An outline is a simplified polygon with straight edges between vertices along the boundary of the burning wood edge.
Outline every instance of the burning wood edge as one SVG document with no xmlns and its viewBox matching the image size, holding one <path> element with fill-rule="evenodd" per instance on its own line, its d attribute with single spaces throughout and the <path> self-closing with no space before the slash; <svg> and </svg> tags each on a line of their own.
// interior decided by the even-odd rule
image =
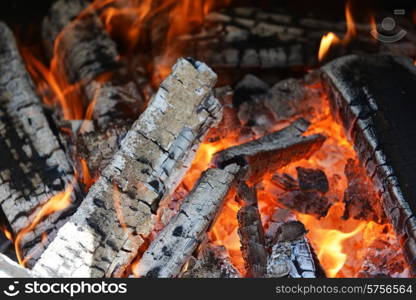
<svg viewBox="0 0 416 300">
<path fill-rule="evenodd" d="M 10 259 L 6 256 L 0 253 L 0 278 L 24 278 L 33 277 L 33 276 L 29 270 L 19 265 Z"/>
<path fill-rule="evenodd" d="M 96 78 L 108 72 L 113 72 L 120 68 L 121 64 L 118 60 L 119 55 L 116 44 L 108 35 L 101 21 L 93 9 L 88 8 L 89 2 L 81 0 L 72 1 L 59 0 L 52 6 L 49 14 L 44 20 L 42 30 L 44 43 L 51 52 L 58 52 L 57 62 L 60 69 L 60 74 L 64 74 L 69 84 L 79 84 L 88 100 L 88 109 L 99 126 L 105 128 L 119 111 L 116 106 L 122 102 L 130 107 L 133 112 L 140 113 L 143 106 L 142 95 L 133 81 L 122 84 L 116 84 L 110 80 L 103 82 Z"/>
<path fill-rule="evenodd" d="M 329 97 L 333 114 L 340 121 L 352 142 L 359 157 L 381 198 L 384 210 L 399 237 L 404 241 L 403 246 L 404 255 L 412 270 L 416 275 L 416 194 L 414 190 L 414 184 L 416 180 L 416 169 L 414 161 L 414 154 L 416 150 L 416 145 L 414 141 L 414 124 L 415 98 L 416 70 L 411 60 L 403 57 L 385 55 L 363 56 L 349 55 L 336 60 L 323 67 L 323 82 Z"/>
<path fill-rule="evenodd" d="M 268 254 L 266 250 L 264 232 L 259 212 L 256 191 L 254 188 L 249 188 L 245 182 L 241 182 L 239 185 L 237 194 L 239 199 L 243 201 L 244 205 L 238 212 L 237 216 L 239 227 L 238 231 L 241 243 L 241 249 L 245 263 L 245 268 L 247 272 L 247 277 L 252 278 L 261 278 L 265 276 L 266 272 Z"/>
<path fill-rule="evenodd" d="M 159 201 L 174 190 L 191 164 L 197 147 L 209 129 L 222 118 L 222 106 L 212 95 L 212 89 L 216 81 L 216 74 L 203 63 L 180 58 L 174 66 L 171 74 L 161 85 L 158 91 L 150 102 L 148 107 L 134 124 L 122 142 L 120 148 L 91 189 L 77 211 L 59 231 L 56 237 L 32 270 L 42 276 L 67 277 L 80 277 L 121 276 L 126 268 L 137 254 L 139 248 L 152 230 L 155 218 L 153 212 L 157 209 Z"/>
<path fill-rule="evenodd" d="M 73 183 L 72 170 L 58 140 L 54 134 L 42 109 L 40 100 L 36 94 L 30 77 L 26 70 L 11 30 L 4 23 L 0 23 L 0 135 L 1 139 L 0 144 L 1 161 L 0 166 L 0 199 L 1 207 L 11 226 L 15 235 L 30 225 L 40 211 L 42 205 L 58 192 L 64 191 L 66 185 Z M 41 234 L 45 232 L 52 235 L 71 212 L 71 209 L 59 212 L 52 213 L 40 221 L 39 225 L 25 235 L 20 243 L 24 255 L 29 254 L 34 259 L 40 255 L 47 241 L 41 242 Z"/>
<path fill-rule="evenodd" d="M 136 274 L 141 277 L 160 278 L 165 278 L 176 277 L 204 237 L 209 227 L 213 222 L 223 204 L 225 198 L 234 181 L 240 176 L 242 168 L 236 164 L 232 164 L 222 169 L 218 169 L 214 168 L 206 170 L 202 175 L 182 204 L 179 212 L 159 234 L 157 238 L 153 241 L 141 259 L 136 269 Z"/>
<path fill-rule="evenodd" d="M 300 159 L 307 158 L 320 148 L 327 138 L 320 134 L 316 134 L 305 137 L 301 135 L 311 126 L 309 122 L 301 118 L 281 130 L 275 132 L 264 136 L 260 138 L 237 146 L 231 147 L 217 153 L 214 158 L 214 162 L 220 166 L 235 161 L 247 160 L 250 166 L 250 178 L 256 182 L 260 180 L 264 174 L 274 171 L 290 163 Z"/>
</svg>

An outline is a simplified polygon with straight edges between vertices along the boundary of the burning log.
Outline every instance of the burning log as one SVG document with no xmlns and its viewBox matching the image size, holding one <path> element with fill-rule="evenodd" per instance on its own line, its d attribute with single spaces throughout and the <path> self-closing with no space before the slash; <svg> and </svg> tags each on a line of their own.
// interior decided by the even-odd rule
<svg viewBox="0 0 416 300">
<path fill-rule="evenodd" d="M 176 277 L 204 237 L 210 225 L 211 225 L 223 204 L 225 198 L 234 181 L 239 175 L 240 167 L 236 164 L 232 164 L 222 169 L 209 169 L 203 173 L 201 177 L 184 201 L 179 212 L 159 234 L 142 257 L 137 268 L 136 272 L 140 277 L 163 278 Z"/>
<path fill-rule="evenodd" d="M 120 276 L 136 255 L 139 248 L 151 231 L 159 201 L 174 190 L 191 164 L 196 149 L 210 127 L 214 126 L 221 117 L 222 109 L 220 104 L 212 95 L 212 89 L 216 81 L 216 75 L 205 64 L 180 58 L 173 68 L 172 74 L 165 80 L 145 111 L 134 124 L 121 143 L 120 148 L 94 185 L 90 189 L 88 194 L 77 211 L 59 231 L 55 239 L 32 270 L 44 276 L 67 277 L 83 277 Z"/>
<path fill-rule="evenodd" d="M 197 258 L 191 257 L 187 264 L 187 270 L 180 275 L 181 278 L 239 278 L 241 277 L 238 271 L 234 267 L 231 262 L 226 249 L 222 246 L 217 246 L 209 243 L 204 245 L 202 249 L 199 253 Z"/>
<path fill-rule="evenodd" d="M 68 202 L 69 209 L 45 215 L 37 224 L 33 224 L 36 217 L 42 210 L 42 206 L 54 195 L 64 190 L 66 185 L 71 184 L 73 180 L 72 170 L 58 140 L 50 126 L 47 118 L 42 110 L 41 103 L 35 92 L 32 82 L 21 58 L 12 33 L 5 24 L 0 23 L 0 154 L 2 158 L 0 162 L 0 201 L 2 209 L 15 235 L 31 225 L 39 225 L 23 236 L 18 247 L 22 249 L 21 257 L 30 254 L 31 259 L 36 259 L 40 254 L 44 246 L 41 241 L 41 235 L 44 231 L 51 235 L 64 221 L 73 208 Z"/>
<path fill-rule="evenodd" d="M 116 44 L 108 35 L 101 21 L 93 9 L 89 9 L 87 1 L 78 0 L 74 1 L 60 0 L 53 5 L 49 14 L 45 19 L 43 25 L 43 32 L 44 42 L 49 49 L 53 45 L 55 70 L 62 76 L 61 80 L 64 84 L 79 85 L 83 94 L 87 100 L 88 109 L 92 110 L 92 117 L 100 127 L 106 127 L 109 121 L 122 112 L 120 106 L 126 106 L 133 116 L 137 117 L 143 108 L 144 99 L 133 79 L 124 77 L 120 74 L 114 75 L 122 66 L 120 62 Z M 101 76 L 106 76 L 111 79 L 102 81 Z"/>
<path fill-rule="evenodd" d="M 245 205 L 239 210 L 237 215 L 239 226 L 238 232 L 240 237 L 241 245 L 241 249 L 245 263 L 245 267 L 247 272 L 247 277 L 252 278 L 262 278 L 266 273 L 267 257 L 268 255 L 265 246 L 265 241 L 264 232 L 258 207 L 256 191 L 255 188 L 249 188 L 245 182 L 240 182 L 238 189 L 238 197 Z"/>
<path fill-rule="evenodd" d="M 236 146 L 221 151 L 216 154 L 214 160 L 219 166 L 244 159 L 248 160 L 250 167 L 250 178 L 256 181 L 261 180 L 262 176 L 269 172 L 273 173 L 278 169 L 297 160 L 307 158 L 313 153 L 320 148 L 327 138 L 320 134 L 316 134 L 305 137 L 301 135 L 306 131 L 310 124 L 309 122 L 303 119 L 298 119 L 290 125 L 280 130 L 262 137 L 258 139 Z"/>
<path fill-rule="evenodd" d="M 19 265 L 10 259 L 6 256 L 0 253 L 0 278 L 24 278 L 33 277 L 33 276 L 29 270 Z"/>
<path fill-rule="evenodd" d="M 416 179 L 416 165 L 414 161 L 414 154 L 416 150 L 416 144 L 414 140 L 414 117 L 416 92 L 414 88 L 416 83 L 416 70 L 411 59 L 387 55 L 364 56 L 360 57 L 352 55 L 335 60 L 323 67 L 323 77 L 324 85 L 328 93 L 333 113 L 341 123 L 353 142 L 361 163 L 365 166 L 368 175 L 372 179 L 376 189 L 382 200 L 382 205 L 387 216 L 393 225 L 400 239 L 404 239 L 404 251 L 407 261 L 415 274 L 416 248 L 416 191 L 412 188 Z"/>
</svg>

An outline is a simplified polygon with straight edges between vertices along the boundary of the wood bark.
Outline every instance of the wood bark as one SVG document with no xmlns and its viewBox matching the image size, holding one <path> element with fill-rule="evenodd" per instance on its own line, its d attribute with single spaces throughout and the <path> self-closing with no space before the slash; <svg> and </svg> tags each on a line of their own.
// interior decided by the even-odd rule
<svg viewBox="0 0 416 300">
<path fill-rule="evenodd" d="M 305 137 L 301 135 L 306 131 L 310 124 L 309 122 L 303 119 L 298 119 L 290 125 L 281 130 L 275 132 L 264 136 L 260 138 L 237 146 L 231 147 L 217 153 L 214 158 L 215 163 L 220 166 L 233 161 L 247 160 L 250 167 L 249 177 L 255 181 L 261 180 L 262 176 L 269 172 L 273 173 L 278 169 L 297 160 L 307 158 L 320 148 L 327 138 L 320 134 L 316 134 Z"/>
<path fill-rule="evenodd" d="M 267 256 L 268 256 L 265 245 L 265 239 L 264 232 L 258 207 L 257 197 L 255 188 L 249 188 L 245 182 L 241 182 L 239 185 L 237 194 L 239 199 L 244 203 L 244 206 L 239 210 L 237 215 L 239 227 L 238 231 L 241 243 L 241 249 L 245 263 L 245 268 L 247 272 L 247 277 L 252 278 L 262 278 L 266 274 L 267 260 Z"/>
<path fill-rule="evenodd" d="M 366 168 L 367 174 L 373 181 L 376 191 L 381 197 L 383 209 L 399 237 L 404 239 L 404 250 L 407 261 L 415 274 L 416 244 L 416 192 L 412 187 L 416 179 L 416 163 L 414 156 L 416 148 L 414 124 L 415 98 L 416 71 L 412 60 L 397 56 L 385 55 L 377 55 L 359 56 L 351 55 L 336 60 L 323 67 L 323 83 L 329 97 L 332 111 L 336 118 L 343 126 L 346 132 L 350 133 L 349 137 L 353 143 L 361 164 Z"/>
<path fill-rule="evenodd" d="M 164 81 L 144 112 L 134 124 L 121 143 L 120 148 L 93 186 L 77 211 L 61 229 L 54 240 L 33 269 L 44 276 L 71 277 L 85 277 L 120 276 L 136 255 L 139 248 L 152 229 L 159 201 L 174 190 L 191 164 L 197 147 L 209 129 L 221 119 L 222 108 L 219 102 L 212 95 L 212 89 L 216 81 L 216 74 L 202 63 L 180 58 L 173 68 L 171 75 Z"/>
<path fill-rule="evenodd" d="M 142 277 L 161 278 L 165 278 L 176 277 L 204 237 L 209 227 L 213 222 L 220 210 L 227 194 L 238 174 L 240 167 L 234 163 L 222 169 L 209 169 L 203 173 L 201 177 L 182 204 L 179 212 L 159 234 L 142 257 L 136 270 L 138 275 Z"/>
<path fill-rule="evenodd" d="M 40 100 L 36 94 L 33 84 L 26 70 L 11 31 L 4 23 L 0 23 L 0 157 L 0 201 L 1 207 L 9 223 L 15 234 L 30 225 L 41 208 L 53 195 L 64 190 L 66 185 L 73 183 L 73 174 L 65 154 L 42 109 Z M 22 239 L 21 247 L 24 255 L 31 253 L 32 259 L 36 259 L 45 245 L 41 243 L 41 234 L 45 232 L 52 235 L 74 208 L 71 204 L 67 210 L 54 213 L 46 218 L 31 232 Z"/>
</svg>

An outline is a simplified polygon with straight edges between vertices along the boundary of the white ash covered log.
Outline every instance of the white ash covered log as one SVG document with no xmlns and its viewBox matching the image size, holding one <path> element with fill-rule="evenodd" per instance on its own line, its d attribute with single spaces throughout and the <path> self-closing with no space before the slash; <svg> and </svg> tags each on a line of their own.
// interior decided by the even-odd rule
<svg viewBox="0 0 416 300">
<path fill-rule="evenodd" d="M 84 97 L 87 103 L 80 103 L 86 108 L 93 109 L 92 118 L 101 127 L 107 127 L 109 121 L 116 117 L 120 117 L 123 111 L 121 107 L 127 108 L 131 115 L 137 117 L 142 111 L 144 107 L 144 99 L 134 79 L 127 76 L 122 75 L 121 69 L 126 67 L 120 62 L 116 43 L 109 37 L 97 13 L 92 7 L 88 7 L 88 1 L 77 0 L 75 1 L 59 0 L 52 6 L 49 14 L 45 19 L 43 25 L 43 33 L 44 43 L 49 47 L 53 43 L 54 62 L 62 75 L 61 82 L 79 85 L 81 93 L 80 97 Z M 101 80 L 102 76 L 106 76 L 106 80 Z"/>
<path fill-rule="evenodd" d="M 261 180 L 262 176 L 269 172 L 273 173 L 278 169 L 297 160 L 307 158 L 320 148 L 327 138 L 320 134 L 311 135 L 306 137 L 302 135 L 311 124 L 303 119 L 298 119 L 288 126 L 280 130 L 264 136 L 260 138 L 237 146 L 231 147 L 217 153 L 214 158 L 215 163 L 220 166 L 234 161 L 239 162 L 242 160 L 247 160 L 250 166 L 250 178 L 256 181 Z"/>
<path fill-rule="evenodd" d="M 28 278 L 33 277 L 33 276 L 29 270 L 21 266 L 4 255 L 0 253 L 0 278 Z"/>
<path fill-rule="evenodd" d="M 170 223 L 161 231 L 157 237 L 151 244 L 141 259 L 137 267 L 136 274 L 142 277 L 159 278 L 168 278 L 178 276 L 182 268 L 202 241 L 207 231 L 222 207 L 226 195 L 239 175 L 241 167 L 236 164 L 232 164 L 222 169 L 211 168 L 205 171 L 189 194 L 184 200 L 177 215 L 171 219 Z"/>
<path fill-rule="evenodd" d="M 220 120 L 222 115 L 222 108 L 217 99 L 212 96 L 212 90 L 216 80 L 216 74 L 203 63 L 185 59 L 179 59 L 173 68 L 172 72 L 162 84 L 144 112 L 134 124 L 122 141 L 119 149 L 98 180 L 90 189 L 88 194 L 77 211 L 59 231 L 55 239 L 35 266 L 33 270 L 44 276 L 71 277 L 83 276 L 87 277 L 120 276 L 136 255 L 139 248 L 152 229 L 159 201 L 174 190 L 191 164 L 195 152 L 208 130 Z"/>
<path fill-rule="evenodd" d="M 31 224 L 43 205 L 54 195 L 64 190 L 67 185 L 73 183 L 73 174 L 65 154 L 58 139 L 49 123 L 41 105 L 40 99 L 35 92 L 34 86 L 21 57 L 11 30 L 4 23 L 0 23 L 0 169 L 0 201 L 1 207 L 15 235 Z M 29 233 L 22 238 L 20 246 L 24 257 L 30 252 L 32 259 L 36 259 L 42 252 L 44 246 L 41 240 L 41 233 L 53 234 L 74 208 L 70 204 L 68 209 L 63 211 L 54 213 L 43 220 Z"/>
<path fill-rule="evenodd" d="M 376 191 L 381 196 L 383 209 L 400 239 L 404 240 L 404 256 L 416 275 L 416 191 L 413 187 L 416 180 L 416 163 L 415 159 L 416 143 L 414 125 L 416 106 L 415 98 L 416 72 L 413 61 L 404 57 L 387 55 L 374 55 L 360 56 L 350 55 L 333 61 L 322 68 L 323 83 L 329 97 L 333 114 L 348 132 L 361 163 L 366 169 L 367 173 L 374 183 Z"/>
<path fill-rule="evenodd" d="M 243 207 L 238 212 L 237 216 L 239 227 L 238 231 L 241 243 L 241 249 L 245 264 L 246 276 L 250 278 L 261 278 L 265 276 L 266 272 L 268 255 L 265 244 L 265 235 L 258 207 L 256 189 L 248 187 L 245 182 L 241 182 L 238 187 L 237 193 L 238 199 L 244 203 Z"/>
</svg>

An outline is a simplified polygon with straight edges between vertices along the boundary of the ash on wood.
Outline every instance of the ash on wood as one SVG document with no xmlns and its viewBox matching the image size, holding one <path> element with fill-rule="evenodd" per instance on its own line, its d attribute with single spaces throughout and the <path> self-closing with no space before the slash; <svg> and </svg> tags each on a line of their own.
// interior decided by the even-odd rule
<svg viewBox="0 0 416 300">
<path fill-rule="evenodd" d="M 192 256 L 187 263 L 187 269 L 179 276 L 182 278 L 240 278 L 241 276 L 232 264 L 228 255 L 227 251 L 225 247 L 221 246 L 214 245 L 208 242 L 199 252 L 196 258 Z"/>
<path fill-rule="evenodd" d="M 365 166 L 367 173 L 375 185 L 377 192 L 381 195 L 384 211 L 396 230 L 397 234 L 405 240 L 405 245 L 416 245 L 416 191 L 412 187 L 416 179 L 416 163 L 414 154 L 416 150 L 414 123 L 414 111 L 416 111 L 416 89 L 416 70 L 411 60 L 401 57 L 387 55 L 359 56 L 350 55 L 336 60 L 323 67 L 323 82 L 329 96 L 333 113 L 341 123 L 353 142 L 361 163 Z M 406 260 L 416 273 L 415 263 L 416 254 L 415 247 L 408 247 L 404 246 Z"/>
<path fill-rule="evenodd" d="M 33 277 L 33 276 L 29 270 L 19 265 L 15 262 L 10 259 L 6 256 L 0 253 L 0 278 L 28 278 Z"/>
<path fill-rule="evenodd" d="M 4 23 L 0 23 L 0 175 L 0 204 L 15 234 L 30 225 L 44 204 L 55 194 L 64 190 L 66 185 L 72 183 L 73 179 L 72 170 L 58 140 L 50 126 L 41 106 L 40 100 L 36 94 L 32 81 L 26 70 L 11 30 Z M 45 246 L 41 242 L 41 235 L 44 231 L 52 235 L 74 208 L 70 205 L 69 209 L 54 213 L 46 218 L 30 233 L 23 237 L 21 245 L 25 257 L 30 251 L 33 261 L 37 258 Z"/>
<path fill-rule="evenodd" d="M 250 178 L 256 181 L 261 180 L 263 174 L 270 172 L 273 173 L 278 169 L 297 160 L 307 158 L 320 148 L 327 138 L 320 134 L 316 134 L 308 136 L 302 136 L 309 126 L 309 122 L 303 119 L 299 119 L 283 129 L 246 143 L 226 149 L 217 153 L 214 158 L 215 163 L 220 166 L 233 161 L 240 161 L 246 159 L 250 166 Z"/>
<path fill-rule="evenodd" d="M 142 257 L 136 270 L 138 275 L 142 277 L 161 278 L 165 278 L 176 277 L 204 237 L 209 227 L 212 223 L 222 207 L 225 197 L 232 185 L 239 175 L 240 167 L 234 163 L 222 169 L 209 169 L 203 173 L 201 177 L 182 204 L 179 212 L 159 234 Z"/>
<path fill-rule="evenodd" d="M 258 206 L 257 196 L 255 188 L 249 188 L 245 182 L 241 182 L 238 187 L 237 193 L 238 199 L 244 203 L 243 207 L 238 212 L 237 216 L 239 227 L 238 231 L 241 243 L 241 249 L 245 264 L 245 268 L 247 272 L 247 277 L 252 278 L 263 278 L 266 272 L 267 260 L 268 254 L 265 247 L 265 237 Z"/>
<path fill-rule="evenodd" d="M 162 84 L 145 111 L 134 124 L 122 141 L 120 148 L 94 185 L 90 189 L 88 194 L 77 211 L 59 231 L 55 239 L 32 270 L 44 276 L 65 277 L 87 277 L 120 276 L 136 255 L 139 248 L 152 229 L 159 201 L 166 195 L 170 195 L 177 186 L 188 168 L 201 141 L 209 129 L 220 120 L 222 112 L 221 104 L 212 95 L 212 89 L 216 81 L 216 74 L 203 63 L 179 58 L 172 72 Z"/>
</svg>

